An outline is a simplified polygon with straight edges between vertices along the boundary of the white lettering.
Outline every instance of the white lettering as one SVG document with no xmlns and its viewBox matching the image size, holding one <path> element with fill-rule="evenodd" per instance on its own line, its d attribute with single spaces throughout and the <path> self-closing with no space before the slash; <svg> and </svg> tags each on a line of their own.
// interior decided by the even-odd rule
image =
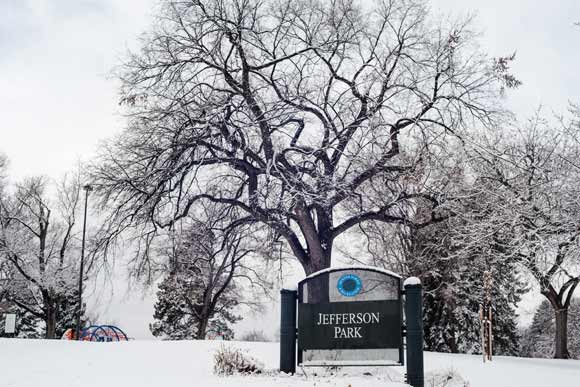
<svg viewBox="0 0 580 387">
<path fill-rule="evenodd" d="M 355 313 L 350 313 L 349 316 L 349 322 L 350 324 L 354 324 L 355 322 L 355 317 L 356 317 Z"/>
</svg>

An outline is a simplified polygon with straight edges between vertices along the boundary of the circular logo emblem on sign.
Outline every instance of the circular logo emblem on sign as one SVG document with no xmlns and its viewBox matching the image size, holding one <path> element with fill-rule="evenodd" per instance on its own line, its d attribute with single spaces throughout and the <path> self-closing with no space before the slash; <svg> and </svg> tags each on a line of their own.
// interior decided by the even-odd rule
<svg viewBox="0 0 580 387">
<path fill-rule="evenodd" d="M 362 288 L 362 281 L 357 275 L 351 274 L 346 274 L 341 276 L 337 284 L 338 291 L 344 296 L 348 297 L 352 297 L 358 295 Z"/>
</svg>

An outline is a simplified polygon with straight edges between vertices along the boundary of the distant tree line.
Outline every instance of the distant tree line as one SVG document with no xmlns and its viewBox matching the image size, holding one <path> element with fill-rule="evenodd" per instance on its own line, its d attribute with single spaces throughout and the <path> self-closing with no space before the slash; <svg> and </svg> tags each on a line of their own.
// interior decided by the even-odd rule
<svg viewBox="0 0 580 387">
<path fill-rule="evenodd" d="M 78 306 L 79 246 L 80 175 L 69 176 L 58 183 L 53 183 L 43 177 L 30 178 L 13 185 L 8 184 L 6 158 L 1 158 L 0 166 L 0 302 L 10 306 L 4 311 L 17 314 L 17 333 L 19 337 L 44 337 L 50 339 L 59 338 L 67 329 L 75 326 L 76 313 L 81 307 L 84 314 L 84 305 Z M 87 265 L 87 274 L 91 269 L 91 265 Z M 54 195 L 49 194 L 49 190 L 54 190 Z"/>
</svg>

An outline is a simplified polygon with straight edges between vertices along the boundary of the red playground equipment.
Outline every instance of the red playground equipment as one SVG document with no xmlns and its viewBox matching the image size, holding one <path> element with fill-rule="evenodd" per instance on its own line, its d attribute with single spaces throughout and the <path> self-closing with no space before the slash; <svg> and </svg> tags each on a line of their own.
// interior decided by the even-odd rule
<svg viewBox="0 0 580 387">
<path fill-rule="evenodd" d="M 81 337 L 81 341 L 108 342 L 129 341 L 128 336 L 119 328 L 115 326 L 109 325 L 93 325 L 82 330 Z M 62 337 L 63 340 L 74 340 L 74 329 L 67 329 L 67 330 Z"/>
</svg>

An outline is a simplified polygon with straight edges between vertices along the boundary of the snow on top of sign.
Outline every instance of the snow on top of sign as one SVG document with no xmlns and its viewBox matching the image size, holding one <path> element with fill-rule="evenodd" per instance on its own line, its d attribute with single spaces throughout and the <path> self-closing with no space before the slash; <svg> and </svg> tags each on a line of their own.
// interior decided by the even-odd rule
<svg viewBox="0 0 580 387">
<path fill-rule="evenodd" d="M 292 282 L 286 282 L 288 283 L 284 283 L 282 287 L 282 290 L 297 291 L 298 289 L 298 287 L 296 283 Z"/>
<path fill-rule="evenodd" d="M 420 279 L 416 277 L 408 277 L 404 282 L 404 286 L 411 285 L 420 285 L 421 283 Z"/>
<path fill-rule="evenodd" d="M 321 270 L 317 272 L 311 274 L 305 277 L 304 280 L 309 279 L 322 274 L 334 271 L 341 270 L 371 270 L 383 273 L 398 278 L 402 278 L 400 275 L 388 270 L 372 266 L 362 265 L 345 265 L 343 266 L 336 266 Z"/>
</svg>

